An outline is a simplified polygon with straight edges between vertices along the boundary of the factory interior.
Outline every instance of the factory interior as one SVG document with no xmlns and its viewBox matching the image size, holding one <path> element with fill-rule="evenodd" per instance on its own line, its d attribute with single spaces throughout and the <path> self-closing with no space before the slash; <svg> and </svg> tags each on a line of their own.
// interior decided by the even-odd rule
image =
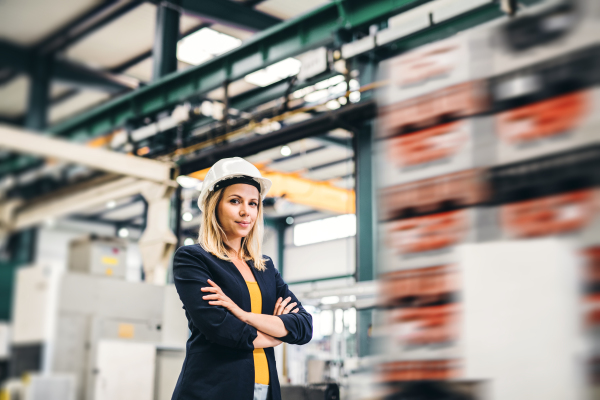
<svg viewBox="0 0 600 400">
<path fill-rule="evenodd" d="M 0 0 L 0 400 L 192 400 L 173 394 L 184 365 L 190 329 L 173 276 L 173 254 L 183 246 L 198 246 L 202 214 L 197 202 L 210 167 L 223 158 L 242 157 L 273 183 L 262 203 L 264 230 L 262 250 L 312 318 L 312 340 L 302 345 L 283 343 L 274 349 L 282 400 L 600 400 L 600 2 L 593 0 Z"/>
</svg>

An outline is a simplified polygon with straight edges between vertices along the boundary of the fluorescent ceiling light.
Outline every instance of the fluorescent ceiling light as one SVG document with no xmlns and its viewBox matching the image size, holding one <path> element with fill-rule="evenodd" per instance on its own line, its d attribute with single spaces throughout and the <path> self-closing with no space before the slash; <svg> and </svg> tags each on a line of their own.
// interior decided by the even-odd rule
<svg viewBox="0 0 600 400">
<path fill-rule="evenodd" d="M 242 41 L 234 37 L 216 31 L 210 28 L 204 28 L 178 41 L 177 56 L 178 60 L 185 62 L 189 64 L 198 65 L 214 57 L 227 52 L 241 45 Z"/>
<path fill-rule="evenodd" d="M 250 83 L 263 87 L 267 86 L 291 76 L 296 75 L 300 71 L 301 63 L 299 60 L 292 58 L 288 58 L 277 63 L 271 65 L 264 69 L 259 70 L 246 76 L 245 80 Z"/>
</svg>

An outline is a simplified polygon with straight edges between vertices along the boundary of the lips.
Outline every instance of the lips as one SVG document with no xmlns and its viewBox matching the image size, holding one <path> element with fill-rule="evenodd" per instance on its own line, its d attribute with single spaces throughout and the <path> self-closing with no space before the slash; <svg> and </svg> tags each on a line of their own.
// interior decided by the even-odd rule
<svg viewBox="0 0 600 400">
<path fill-rule="evenodd" d="M 236 221 L 237 224 L 244 228 L 246 228 L 250 226 L 250 222 L 238 222 Z"/>
</svg>

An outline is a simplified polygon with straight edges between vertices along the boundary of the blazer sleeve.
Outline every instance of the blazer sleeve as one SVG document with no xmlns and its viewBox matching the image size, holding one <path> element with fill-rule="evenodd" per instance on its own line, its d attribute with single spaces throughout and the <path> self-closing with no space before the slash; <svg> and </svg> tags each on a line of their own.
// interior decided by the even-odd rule
<svg viewBox="0 0 600 400">
<path fill-rule="evenodd" d="M 278 338 L 277 339 L 290 344 L 302 345 L 308 343 L 312 338 L 313 331 L 312 316 L 303 307 L 301 303 L 293 293 L 289 290 L 288 286 L 283 280 L 278 271 L 273 267 L 275 270 L 276 288 L 277 298 L 281 297 L 283 299 L 291 297 L 290 303 L 296 302 L 299 310 L 297 313 L 290 313 L 277 316 L 283 321 L 285 327 L 289 332 L 286 336 Z"/>
<path fill-rule="evenodd" d="M 201 287 L 208 287 L 207 279 L 212 278 L 201 254 L 194 254 L 182 246 L 175 253 L 173 261 L 173 274 L 175 286 L 180 298 L 192 320 L 193 324 L 212 342 L 232 348 L 247 350 L 254 350 L 253 342 L 257 336 L 257 330 L 253 327 L 240 320 L 223 307 L 212 305 L 202 298 L 206 293 L 201 291 Z"/>
</svg>

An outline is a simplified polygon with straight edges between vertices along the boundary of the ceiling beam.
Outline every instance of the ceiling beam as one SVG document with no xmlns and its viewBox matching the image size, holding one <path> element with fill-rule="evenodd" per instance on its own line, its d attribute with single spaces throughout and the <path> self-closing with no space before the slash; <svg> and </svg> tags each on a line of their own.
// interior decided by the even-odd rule
<svg viewBox="0 0 600 400">
<path fill-rule="evenodd" d="M 373 99 L 359 103 L 346 106 L 334 111 L 323 113 L 308 120 L 297 123 L 267 134 L 253 136 L 247 139 L 234 141 L 225 145 L 218 145 L 199 152 L 188 158 L 180 166 L 180 173 L 186 175 L 209 167 L 215 162 L 222 158 L 237 156 L 246 157 L 274 147 L 284 145 L 304 138 L 322 135 L 344 124 L 350 124 L 367 119 L 371 119 L 376 116 L 376 107 Z"/>
<path fill-rule="evenodd" d="M 162 5 L 158 5 L 156 10 L 157 14 L 153 50 L 153 57 L 152 80 L 156 80 L 177 70 L 178 65 L 177 54 L 177 47 L 179 38 L 180 26 L 180 18 L 181 14 L 177 11 L 171 8 Z"/>
<path fill-rule="evenodd" d="M 0 40 L 0 67 L 7 67 L 15 70 L 29 73 L 31 69 L 32 59 L 32 53 L 27 49 L 23 47 L 15 45 L 4 40 Z"/>
<path fill-rule="evenodd" d="M 249 7 L 253 7 L 266 0 L 247 0 L 243 2 L 243 5 Z"/>
<path fill-rule="evenodd" d="M 256 10 L 234 1 L 224 0 L 180 0 L 178 1 L 163 1 L 159 3 L 176 9 L 182 13 L 186 13 L 195 15 L 209 21 L 253 31 L 260 31 L 271 27 L 281 22 L 281 20 L 265 13 Z"/>
<path fill-rule="evenodd" d="M 111 94 L 115 94 L 124 92 L 134 88 L 133 85 L 128 84 L 110 74 L 93 70 L 87 67 L 64 60 L 56 59 L 53 64 L 53 78 L 70 85 L 82 88 L 89 88 L 104 91 Z M 6 67 L 16 71 L 30 75 L 35 64 L 35 51 L 4 41 L 0 41 L 0 67 Z"/>
<path fill-rule="evenodd" d="M 130 177 L 114 177 L 108 182 L 104 176 L 101 183 L 90 185 L 90 181 L 84 184 L 71 187 L 68 193 L 62 192 L 52 193 L 41 199 L 25 202 L 21 199 L 12 199 L 0 202 L 0 209 L 2 213 L 0 221 L 0 229 L 20 230 L 43 222 L 49 218 L 57 218 L 95 207 L 112 200 L 131 196 L 142 193 L 154 183 Z M 11 220 L 4 220 L 8 215 Z"/>
<path fill-rule="evenodd" d="M 22 129 L 5 125 L 0 125 L 0 147 L 12 151 L 42 157 L 48 157 L 89 167 L 98 170 L 120 175 L 124 175 L 159 183 L 172 185 L 171 172 L 173 167 L 170 163 L 122 154 L 100 148 L 95 148 L 76 143 L 50 137 Z"/>
<path fill-rule="evenodd" d="M 342 2 L 327 3 L 321 7 L 300 17 L 285 21 L 247 40 L 239 47 L 204 63 L 165 77 L 132 93 L 120 97 L 53 127 L 50 131 L 60 136 L 70 137 L 82 135 L 93 137 L 101 135 L 123 126 L 132 120 L 158 113 L 193 98 L 198 98 L 215 89 L 222 87 L 225 81 L 231 82 L 288 57 L 292 57 L 318 47 L 334 43 L 335 39 L 334 32 L 341 28 L 350 29 L 384 19 L 400 11 L 422 3 L 422 0 L 406 0 L 402 7 L 388 0 L 373 0 L 367 3 L 360 0 L 346 0 Z"/>
<path fill-rule="evenodd" d="M 56 60 L 55 62 L 53 78 L 72 87 L 82 89 L 89 89 L 101 91 L 111 94 L 120 94 L 131 90 L 137 88 L 137 85 L 132 83 L 128 80 L 121 79 L 109 73 L 90 69 L 82 65 L 63 60 Z"/>
<path fill-rule="evenodd" d="M 352 138 L 346 139 L 335 137 L 328 135 L 320 135 L 322 136 L 317 136 L 313 138 L 315 139 L 322 142 L 323 143 L 340 147 L 344 148 L 351 149 L 353 148 L 352 143 Z"/>
</svg>

